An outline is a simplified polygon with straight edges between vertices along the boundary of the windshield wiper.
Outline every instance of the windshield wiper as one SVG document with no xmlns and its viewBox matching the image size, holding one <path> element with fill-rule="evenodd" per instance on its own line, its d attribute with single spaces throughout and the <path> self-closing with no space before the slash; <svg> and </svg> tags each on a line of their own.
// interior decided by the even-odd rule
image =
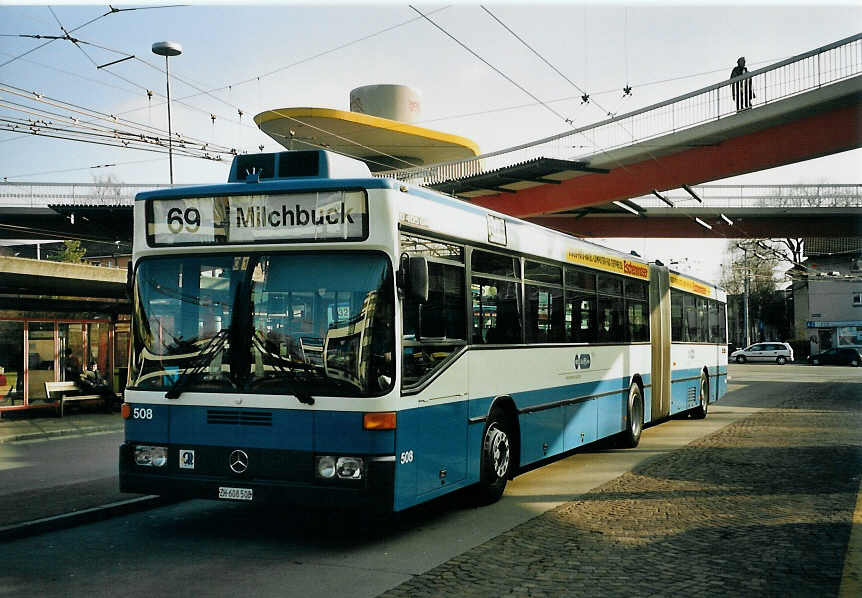
<svg viewBox="0 0 862 598">
<path fill-rule="evenodd" d="M 302 404 L 315 405 L 315 398 L 309 393 L 299 390 L 294 383 L 296 375 L 280 363 L 280 356 L 275 355 L 272 360 L 272 364 L 280 373 L 293 375 L 293 378 L 279 378 L 279 382 L 285 382 L 288 389 Z M 262 354 L 267 353 L 259 338 L 255 335 L 252 342 L 257 345 L 257 348 Z"/>
<path fill-rule="evenodd" d="M 177 399 L 192 380 L 206 369 L 217 355 L 221 353 L 228 338 L 230 327 L 221 330 L 209 340 L 207 344 L 202 348 L 197 356 L 193 358 L 196 362 L 191 367 L 182 371 L 172 385 L 165 394 L 165 398 L 170 399 Z"/>
</svg>

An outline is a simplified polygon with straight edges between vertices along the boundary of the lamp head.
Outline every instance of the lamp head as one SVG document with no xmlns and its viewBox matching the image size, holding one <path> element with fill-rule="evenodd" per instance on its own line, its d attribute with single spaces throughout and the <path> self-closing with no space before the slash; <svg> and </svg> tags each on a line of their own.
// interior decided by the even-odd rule
<svg viewBox="0 0 862 598">
<path fill-rule="evenodd" d="M 176 56 L 182 54 L 182 48 L 179 43 L 171 41 L 164 41 L 160 42 L 157 42 L 152 45 L 152 52 L 158 55 L 169 57 L 170 56 Z"/>
</svg>

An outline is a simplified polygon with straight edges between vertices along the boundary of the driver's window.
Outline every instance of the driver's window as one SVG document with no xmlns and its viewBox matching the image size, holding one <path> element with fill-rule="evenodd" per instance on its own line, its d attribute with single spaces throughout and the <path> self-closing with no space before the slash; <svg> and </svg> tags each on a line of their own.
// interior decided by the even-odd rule
<svg viewBox="0 0 862 598">
<path fill-rule="evenodd" d="M 405 234 L 401 235 L 401 252 L 413 256 L 423 256 L 429 259 L 429 300 L 422 305 L 406 294 L 402 299 L 402 325 L 403 365 L 402 386 L 407 388 L 419 385 L 442 366 L 451 355 L 466 344 L 466 310 L 463 250 L 460 246 Z"/>
</svg>

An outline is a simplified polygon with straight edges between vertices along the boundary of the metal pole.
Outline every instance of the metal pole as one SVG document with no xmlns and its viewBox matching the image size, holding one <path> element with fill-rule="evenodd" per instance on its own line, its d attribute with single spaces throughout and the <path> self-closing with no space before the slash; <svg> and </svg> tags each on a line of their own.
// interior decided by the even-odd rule
<svg viewBox="0 0 862 598">
<path fill-rule="evenodd" d="M 749 266 L 747 256 L 747 250 L 744 250 L 745 264 L 744 296 L 744 314 L 745 336 L 745 347 L 751 346 L 749 310 Z"/>
<path fill-rule="evenodd" d="M 170 82 L 169 69 L 169 60 L 167 55 L 165 56 L 166 66 L 166 75 L 167 97 L 168 127 L 169 137 L 168 141 L 169 155 L 170 182 L 173 186 L 174 181 L 173 177 L 172 158 L 172 141 L 171 118 Z"/>
</svg>

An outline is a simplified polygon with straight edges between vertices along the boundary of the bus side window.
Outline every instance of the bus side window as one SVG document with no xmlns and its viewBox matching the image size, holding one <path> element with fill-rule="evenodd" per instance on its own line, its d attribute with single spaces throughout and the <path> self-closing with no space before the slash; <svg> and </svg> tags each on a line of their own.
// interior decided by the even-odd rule
<svg viewBox="0 0 862 598">
<path fill-rule="evenodd" d="M 698 332 L 697 338 L 697 342 L 709 342 L 708 304 L 707 299 L 700 297 L 696 298 L 697 310 Z"/>
<path fill-rule="evenodd" d="M 684 340 L 685 323 L 684 314 L 684 305 L 682 293 L 671 289 L 671 333 L 672 341 L 679 342 Z"/>
<path fill-rule="evenodd" d="M 526 284 L 526 343 L 540 343 L 559 342 L 564 340 L 564 325 L 563 314 L 562 289 L 551 287 L 542 287 Z"/>
<path fill-rule="evenodd" d="M 598 333 L 598 342 L 625 342 L 626 332 L 624 324 L 625 313 L 622 298 L 599 296 L 598 309 L 599 320 Z"/>
<path fill-rule="evenodd" d="M 708 301 L 709 340 L 710 343 L 718 343 L 722 342 L 720 339 L 719 314 L 718 303 L 715 301 Z"/>
<path fill-rule="evenodd" d="M 687 342 L 698 342 L 698 322 L 696 304 L 696 297 L 684 293 L 683 298 L 685 324 L 684 329 L 684 336 L 683 340 Z"/>
<path fill-rule="evenodd" d="M 567 292 L 565 310 L 566 338 L 568 342 L 584 343 L 596 341 L 596 299 L 595 295 Z"/>
<path fill-rule="evenodd" d="M 512 281 L 504 281 L 474 277 L 472 284 L 474 327 L 474 343 L 501 344 L 516 344 L 521 342 L 521 315 L 519 307 L 518 295 L 520 290 L 520 284 Z"/>
</svg>

